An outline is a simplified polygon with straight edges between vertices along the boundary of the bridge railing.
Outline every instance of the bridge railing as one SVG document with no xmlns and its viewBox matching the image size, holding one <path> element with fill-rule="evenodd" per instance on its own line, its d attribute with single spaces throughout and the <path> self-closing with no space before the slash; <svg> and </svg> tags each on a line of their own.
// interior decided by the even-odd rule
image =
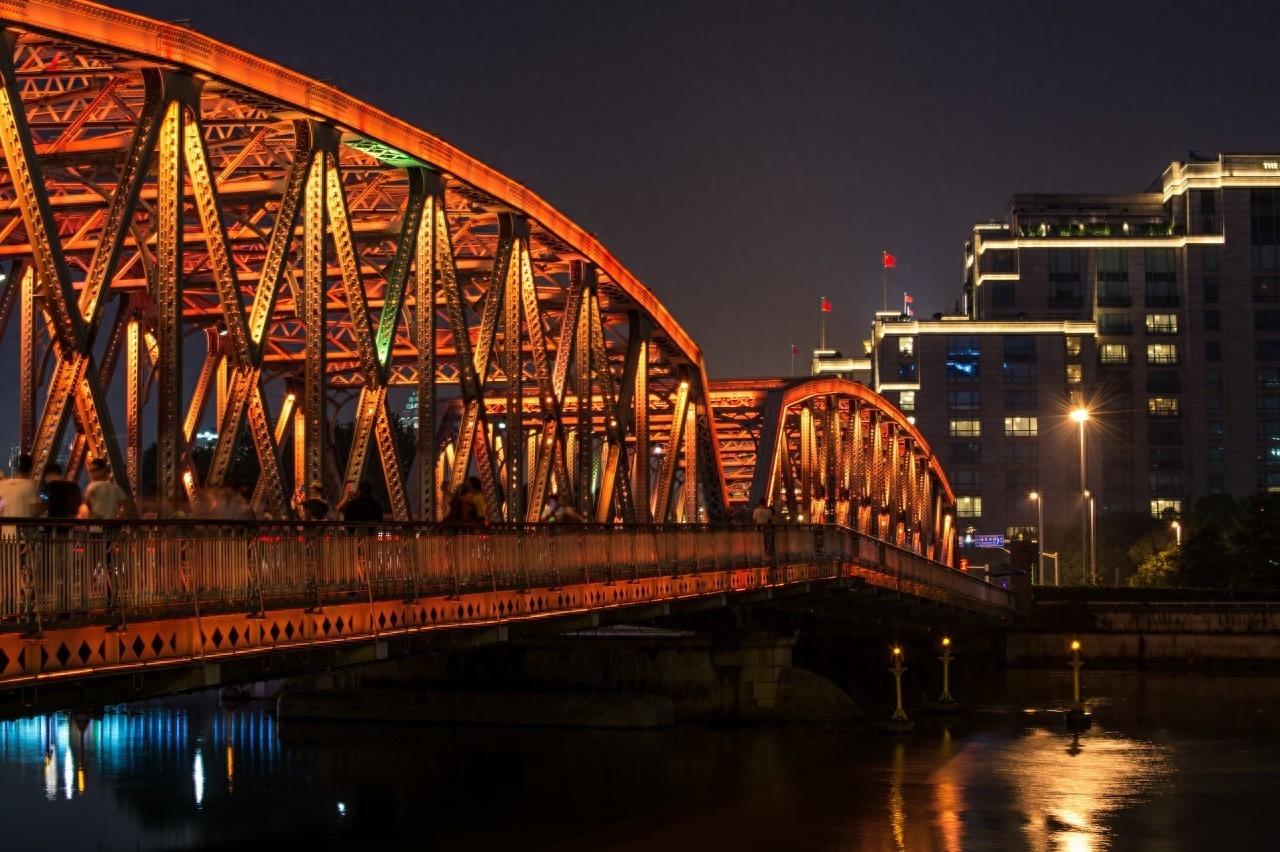
<svg viewBox="0 0 1280 852">
<path fill-rule="evenodd" d="M 48 521 L 18 523 L 0 537 L 0 622 L 35 627 L 50 623 L 130 619 L 243 609 L 252 612 L 354 601 L 559 586 L 568 583 L 615 581 L 707 571 L 818 562 L 857 566 L 908 591 L 943 587 L 958 596 L 1003 607 L 1008 593 L 917 555 L 842 527 L 801 525 L 741 526 L 652 525 L 627 527 L 600 525 L 506 525 L 454 528 L 437 525 L 312 523 L 143 522 L 93 524 L 57 524 Z"/>
</svg>

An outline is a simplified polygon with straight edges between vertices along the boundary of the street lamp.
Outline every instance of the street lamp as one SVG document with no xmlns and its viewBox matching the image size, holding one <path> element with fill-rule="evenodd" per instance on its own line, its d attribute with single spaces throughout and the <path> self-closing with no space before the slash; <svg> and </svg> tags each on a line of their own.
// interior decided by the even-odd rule
<svg viewBox="0 0 1280 852">
<path fill-rule="evenodd" d="M 1037 538 L 1037 579 L 1041 585 L 1045 585 L 1044 564 L 1044 559 L 1043 552 L 1044 548 L 1043 525 L 1043 496 L 1037 491 L 1032 491 L 1029 496 L 1030 499 L 1036 502 L 1038 515 Z"/>
<path fill-rule="evenodd" d="M 1182 534 L 1182 527 L 1179 521 L 1172 521 L 1171 526 L 1175 533 L 1176 545 L 1181 548 Z"/>
<path fill-rule="evenodd" d="M 1071 410 L 1069 417 L 1078 425 L 1080 482 L 1082 499 L 1081 508 L 1081 546 L 1082 567 L 1086 564 L 1088 559 L 1089 499 L 1086 477 L 1085 425 L 1090 419 L 1090 411 L 1082 405 Z M 1093 582 L 1093 573 L 1095 566 L 1090 565 L 1087 574 L 1088 582 Z"/>
</svg>

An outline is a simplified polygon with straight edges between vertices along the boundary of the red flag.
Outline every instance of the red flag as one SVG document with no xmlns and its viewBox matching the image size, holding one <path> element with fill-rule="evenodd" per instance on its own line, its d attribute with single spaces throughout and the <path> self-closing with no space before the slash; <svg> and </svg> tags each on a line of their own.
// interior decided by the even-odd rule
<svg viewBox="0 0 1280 852">
<path fill-rule="evenodd" d="M 830 301 L 824 296 L 821 301 L 821 311 L 824 313 L 828 313 L 832 311 L 832 306 Z"/>
<path fill-rule="evenodd" d="M 896 267 L 896 257 L 886 251 L 882 252 L 883 260 L 883 267 L 886 269 L 891 269 Z"/>
<path fill-rule="evenodd" d="M 799 347 L 795 344 L 791 344 L 791 352 L 792 356 L 797 356 L 799 353 Z"/>
</svg>

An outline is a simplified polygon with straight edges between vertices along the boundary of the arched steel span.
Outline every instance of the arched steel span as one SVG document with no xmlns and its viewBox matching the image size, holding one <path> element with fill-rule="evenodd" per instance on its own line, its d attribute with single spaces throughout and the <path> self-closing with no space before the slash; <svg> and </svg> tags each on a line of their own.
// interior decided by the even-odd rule
<svg viewBox="0 0 1280 852">
<path fill-rule="evenodd" d="M 249 434 L 261 470 L 256 500 L 283 518 L 293 488 L 321 480 L 332 493 L 362 478 L 369 456 L 378 456 L 396 518 L 439 518 L 449 489 L 473 469 L 479 473 L 493 519 L 534 517 L 551 488 L 571 495 L 597 519 L 648 520 L 677 490 L 694 517 L 722 517 L 724 492 L 701 352 L 655 297 L 596 240 L 532 192 L 446 143 L 331 87 L 188 29 L 77 0 L 1 1 L 0 138 L 6 162 L 0 187 L 0 257 L 14 262 L 0 306 L 0 324 L 18 324 L 21 444 L 36 456 L 37 473 L 62 452 L 68 420 L 76 422 L 68 463 L 77 470 L 88 455 L 106 458 L 118 480 L 139 489 L 144 444 L 155 439 L 159 512 L 175 513 L 201 483 L 191 450 L 196 430 L 211 409 L 220 434 L 204 485 L 224 483 L 243 431 Z M 397 446 L 396 393 L 416 392 L 417 438 L 412 463 Z M 330 426 L 341 411 L 356 423 L 349 453 L 338 459 Z M 650 459 L 653 446 L 673 461 L 653 477 L 633 477 L 634 458 Z M 459 430 L 443 444 L 438 426 L 449 398 L 459 400 Z M 193 387 L 185 381 L 184 358 L 202 365 Z"/>
<path fill-rule="evenodd" d="M 591 236 L 530 191 L 446 143 L 333 88 L 192 31 L 79 0 L 0 0 L 0 139 L 6 164 L 0 176 L 0 260 L 13 264 L 0 301 L 0 328 L 17 325 L 21 441 L 41 470 L 63 452 L 68 421 L 75 422 L 67 463 L 75 472 L 89 455 L 106 459 L 120 483 L 143 486 L 142 449 L 155 439 L 159 513 L 174 514 L 199 487 L 223 484 L 246 432 L 260 471 L 255 499 L 275 517 L 287 517 L 290 492 L 319 480 L 332 495 L 363 477 L 370 457 L 377 457 L 396 518 L 439 519 L 451 488 L 473 470 L 481 477 L 491 519 L 533 519 L 551 489 L 569 495 L 596 521 L 715 520 L 724 517 L 729 496 L 771 496 L 795 516 L 821 514 L 951 562 L 950 488 L 919 434 L 888 402 L 852 382 L 722 382 L 715 393 L 753 393 L 757 411 L 724 402 L 717 418 L 700 350 L 656 298 Z M 220 435 L 206 472 L 193 458 L 195 431 L 207 419 Z M 754 416 L 772 433 L 755 439 L 770 465 L 745 458 L 741 424 Z M 417 397 L 413 442 L 400 441 L 398 410 L 411 390 Z M 331 424 L 344 415 L 355 423 L 349 446 L 337 447 Z M 198 379 L 188 384 L 183 360 L 199 362 Z"/>
<path fill-rule="evenodd" d="M 763 499 L 796 520 L 839 522 L 947 564 L 953 564 L 955 498 L 947 477 L 924 437 L 899 409 L 864 385 L 838 378 L 805 378 L 797 379 L 748 379 L 712 382 L 711 393 L 730 503 L 744 511 Z"/>
</svg>

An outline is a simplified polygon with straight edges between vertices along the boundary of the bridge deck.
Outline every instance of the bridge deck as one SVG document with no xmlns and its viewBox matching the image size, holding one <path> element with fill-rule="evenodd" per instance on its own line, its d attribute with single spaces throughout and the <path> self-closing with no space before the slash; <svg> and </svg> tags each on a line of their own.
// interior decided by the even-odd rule
<svg viewBox="0 0 1280 852">
<path fill-rule="evenodd" d="M 908 595 L 999 617 L 1012 612 L 1010 593 L 956 570 L 846 528 L 828 525 L 615 527 L 588 525 L 553 527 L 499 526 L 452 531 L 431 525 L 395 524 L 361 528 L 338 524 L 159 524 L 82 527 L 27 526 L 0 542 L 0 688 L 126 672 L 434 631 L 579 615 L 641 605 L 725 596 L 838 578 L 855 578 Z"/>
</svg>

